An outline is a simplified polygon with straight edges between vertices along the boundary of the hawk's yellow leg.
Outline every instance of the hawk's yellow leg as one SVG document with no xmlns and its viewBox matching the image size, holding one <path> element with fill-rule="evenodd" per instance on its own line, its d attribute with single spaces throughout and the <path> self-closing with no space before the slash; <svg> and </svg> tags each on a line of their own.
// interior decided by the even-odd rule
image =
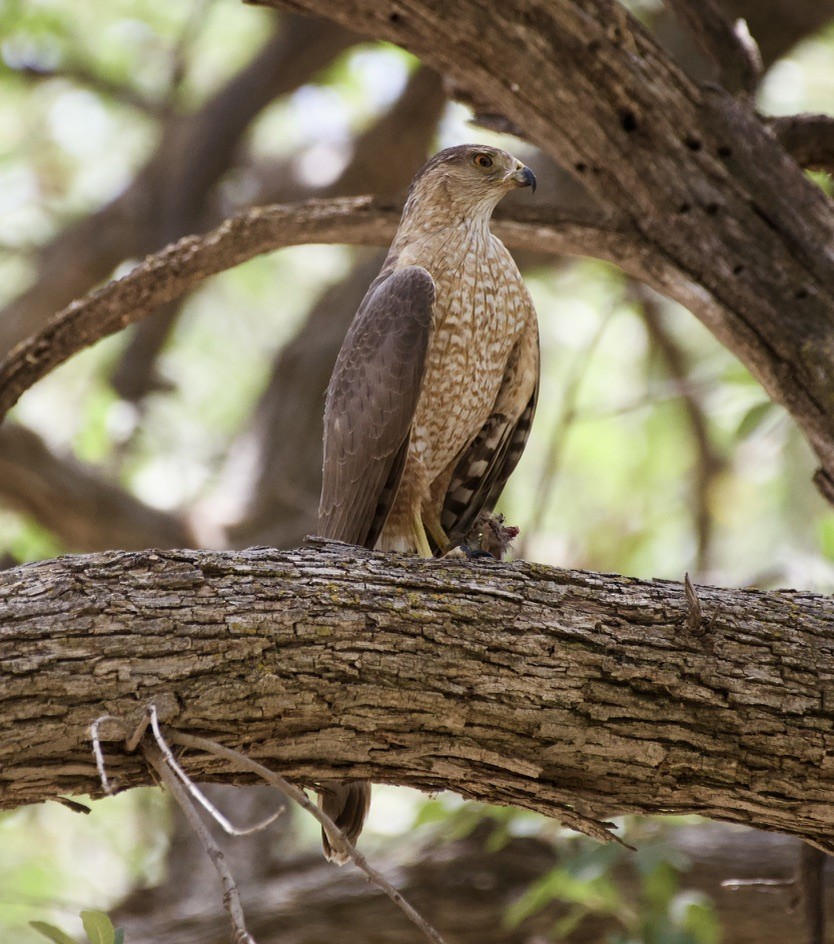
<svg viewBox="0 0 834 944">
<path fill-rule="evenodd" d="M 421 512 L 418 506 L 414 516 L 414 532 L 418 554 L 422 557 L 431 558 L 434 556 L 430 546 L 424 525 Z"/>
<path fill-rule="evenodd" d="M 425 529 L 432 538 L 442 554 L 448 551 L 450 543 L 449 539 L 435 515 L 429 513 L 423 520 L 423 524 Z"/>
</svg>

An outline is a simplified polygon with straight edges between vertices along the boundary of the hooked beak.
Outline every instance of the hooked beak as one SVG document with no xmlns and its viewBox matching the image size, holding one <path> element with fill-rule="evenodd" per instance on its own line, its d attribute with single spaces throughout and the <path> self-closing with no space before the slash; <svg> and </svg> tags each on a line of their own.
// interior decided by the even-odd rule
<svg viewBox="0 0 834 944">
<path fill-rule="evenodd" d="M 520 164 L 515 171 L 508 175 L 508 179 L 514 181 L 517 187 L 531 187 L 533 192 L 535 192 L 536 186 L 536 179 L 534 174 L 530 168 Z"/>
</svg>

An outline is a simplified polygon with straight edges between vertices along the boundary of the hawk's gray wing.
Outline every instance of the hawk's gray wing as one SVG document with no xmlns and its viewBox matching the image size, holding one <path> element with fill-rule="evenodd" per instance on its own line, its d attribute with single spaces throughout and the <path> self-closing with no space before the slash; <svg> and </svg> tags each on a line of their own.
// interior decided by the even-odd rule
<svg viewBox="0 0 834 944">
<path fill-rule="evenodd" d="M 509 364 L 496 403 L 496 407 L 476 437 L 462 453 L 456 466 L 445 497 L 441 513 L 441 525 L 452 547 L 465 539 L 481 511 L 492 512 L 505 484 L 517 465 L 526 444 L 536 409 L 539 389 L 538 338 L 535 331 L 527 356 L 534 358 L 536 380 L 528 401 L 517 419 L 513 420 L 500 408 L 508 398 L 507 393 L 517 379 L 523 345 L 519 346 Z"/>
<path fill-rule="evenodd" d="M 425 360 L 431 332 L 435 290 L 432 276 L 421 266 L 410 266 L 379 277 L 371 286 L 356 315 L 345 338 L 328 387 L 324 420 L 323 484 L 319 509 L 318 532 L 320 536 L 373 548 L 385 522 L 402 475 L 412 423 L 424 375 Z"/>
</svg>

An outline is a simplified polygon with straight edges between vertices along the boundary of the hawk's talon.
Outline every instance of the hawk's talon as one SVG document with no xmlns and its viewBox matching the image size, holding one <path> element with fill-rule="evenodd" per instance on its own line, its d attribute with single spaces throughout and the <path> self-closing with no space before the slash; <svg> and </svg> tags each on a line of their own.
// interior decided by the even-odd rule
<svg viewBox="0 0 834 944">
<path fill-rule="evenodd" d="M 469 562 L 486 558 L 496 560 L 495 556 L 490 552 L 479 548 L 472 548 L 468 543 L 461 543 L 453 548 L 448 553 L 458 550 L 463 552 Z"/>
</svg>

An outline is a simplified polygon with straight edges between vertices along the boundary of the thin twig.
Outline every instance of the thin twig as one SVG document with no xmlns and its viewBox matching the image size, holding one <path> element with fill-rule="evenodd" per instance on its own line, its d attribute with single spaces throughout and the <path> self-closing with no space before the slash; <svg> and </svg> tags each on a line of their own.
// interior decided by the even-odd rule
<svg viewBox="0 0 834 944">
<path fill-rule="evenodd" d="M 236 944 L 257 944 L 246 928 L 245 920 L 237 885 L 221 850 L 212 837 L 207 827 L 203 822 L 186 789 L 168 765 L 160 748 L 146 741 L 141 744 L 142 754 L 157 773 L 161 781 L 166 785 L 183 812 L 188 822 L 200 840 L 206 853 L 217 871 L 224 889 L 223 902 L 232 924 Z"/>
<path fill-rule="evenodd" d="M 243 828 L 234 826 L 208 799 L 193 782 L 178 763 L 161 733 L 159 726 L 157 713 L 155 705 L 150 705 L 148 709 L 149 722 L 158 746 L 162 753 L 168 766 L 180 779 L 184 787 L 189 793 L 212 817 L 225 832 L 234 836 L 244 836 L 253 834 L 268 828 L 284 811 L 284 807 L 279 807 L 277 811 L 262 821 L 250 827 Z"/>
<path fill-rule="evenodd" d="M 306 793 L 266 767 L 238 752 L 205 738 L 173 731 L 169 735 L 171 742 L 207 752 L 226 759 L 239 768 L 252 771 L 294 800 L 316 819 L 326 831 L 329 840 L 334 849 L 345 852 L 358 868 L 364 872 L 371 882 L 381 889 L 426 936 L 436 944 L 446 944 L 441 936 L 376 869 L 372 867 L 362 853 L 354 847 L 332 820 L 307 797 Z"/>
<path fill-rule="evenodd" d="M 522 529 L 520 539 L 517 543 L 515 556 L 520 559 L 526 559 L 530 540 L 535 530 L 535 522 L 542 522 L 557 481 L 569 432 L 577 417 L 577 404 L 579 393 L 595 352 L 610 322 L 613 311 L 609 311 L 601 320 L 596 330 L 581 353 L 574 361 L 572 371 L 564 386 L 562 407 L 550 435 L 547 452 L 543 461 L 532 507 L 533 515 Z"/>
<path fill-rule="evenodd" d="M 151 708 L 147 708 L 134 731 L 125 741 L 125 747 L 128 752 L 132 753 L 136 750 L 145 734 L 152 720 Z M 156 708 L 152 706 L 153 714 L 154 718 L 156 714 Z"/>
<path fill-rule="evenodd" d="M 761 888 L 767 890 L 776 890 L 793 887 L 796 884 L 795 879 L 727 879 L 720 882 L 720 887 L 732 890 L 736 890 L 744 888 Z"/>
<path fill-rule="evenodd" d="M 670 377 L 681 399 L 691 429 L 696 466 L 693 487 L 693 514 L 697 540 L 696 576 L 702 576 L 708 571 L 712 547 L 714 524 L 710 500 L 714 482 L 724 466 L 724 460 L 714 444 L 703 400 L 703 394 L 709 387 L 705 384 L 692 383 L 691 366 L 686 354 L 665 324 L 659 296 L 644 285 L 631 281 L 630 293 L 645 324 L 650 340 L 664 361 Z"/>
<path fill-rule="evenodd" d="M 116 716 L 107 714 L 98 717 L 90 726 L 90 731 L 92 746 L 97 768 L 104 793 L 109 796 L 115 795 L 107 776 L 106 768 L 100 741 L 99 730 L 102 723 L 107 722 L 112 722 L 118 725 L 127 738 L 129 733 L 126 725 L 122 719 Z"/>
</svg>

